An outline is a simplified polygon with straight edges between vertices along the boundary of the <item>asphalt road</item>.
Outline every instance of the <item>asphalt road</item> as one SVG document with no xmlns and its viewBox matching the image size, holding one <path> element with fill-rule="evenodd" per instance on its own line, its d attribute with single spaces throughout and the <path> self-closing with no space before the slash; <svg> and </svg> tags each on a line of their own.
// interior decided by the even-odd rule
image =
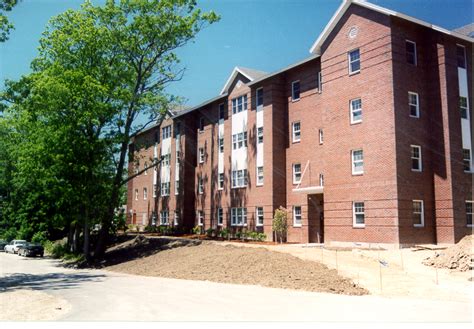
<svg viewBox="0 0 474 329">
<path fill-rule="evenodd" d="M 0 253 L 0 299 L 3 292 L 19 289 L 32 289 L 63 298 L 71 304 L 71 310 L 59 319 L 66 321 L 256 321 L 291 321 L 408 322 L 472 322 L 472 303 L 415 299 L 411 298 L 386 298 L 375 296 L 349 296 L 230 284 L 127 275 L 100 270 L 73 270 L 60 267 L 55 259 L 25 258 L 10 254 Z"/>
</svg>

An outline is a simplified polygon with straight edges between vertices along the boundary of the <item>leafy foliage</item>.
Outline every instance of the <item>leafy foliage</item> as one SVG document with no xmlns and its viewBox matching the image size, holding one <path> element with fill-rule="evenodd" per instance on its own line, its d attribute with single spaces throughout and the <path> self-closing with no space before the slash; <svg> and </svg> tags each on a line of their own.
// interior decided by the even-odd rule
<svg viewBox="0 0 474 329">
<path fill-rule="evenodd" d="M 286 237 L 286 233 L 288 228 L 287 217 L 287 213 L 284 209 L 280 208 L 281 209 L 276 209 L 272 223 L 272 228 L 274 232 L 276 232 L 279 241 L 282 243 L 284 238 Z"/>
</svg>

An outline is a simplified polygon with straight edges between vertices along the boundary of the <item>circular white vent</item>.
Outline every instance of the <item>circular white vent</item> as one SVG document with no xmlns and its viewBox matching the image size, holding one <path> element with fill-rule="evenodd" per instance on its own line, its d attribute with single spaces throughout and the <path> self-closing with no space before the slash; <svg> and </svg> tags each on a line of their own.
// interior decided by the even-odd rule
<svg viewBox="0 0 474 329">
<path fill-rule="evenodd" d="M 348 36 L 350 39 L 354 39 L 357 35 L 359 31 L 358 27 L 356 26 L 352 27 L 351 27 L 349 31 Z"/>
</svg>

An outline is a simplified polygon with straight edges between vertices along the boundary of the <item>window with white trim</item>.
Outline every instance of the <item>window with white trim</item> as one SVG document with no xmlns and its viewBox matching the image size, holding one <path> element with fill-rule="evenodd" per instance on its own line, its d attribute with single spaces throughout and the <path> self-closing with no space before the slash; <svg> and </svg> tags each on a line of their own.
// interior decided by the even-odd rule
<svg viewBox="0 0 474 329">
<path fill-rule="evenodd" d="M 178 195 L 179 193 L 180 186 L 180 182 L 179 180 L 175 180 L 175 195 Z"/>
<path fill-rule="evenodd" d="M 153 184 L 153 198 L 156 198 L 157 196 L 157 184 Z"/>
<path fill-rule="evenodd" d="M 242 132 L 240 133 L 239 133 L 232 135 L 232 140 L 233 150 L 239 149 L 245 147 L 247 147 L 247 132 Z"/>
<path fill-rule="evenodd" d="M 263 207 L 256 207 L 256 226 L 259 227 L 263 226 L 264 224 L 264 211 Z"/>
<path fill-rule="evenodd" d="M 300 99 L 300 82 L 299 80 L 297 81 L 293 81 L 292 84 L 292 101 L 296 101 Z"/>
<path fill-rule="evenodd" d="M 203 226 L 204 224 L 204 211 L 202 210 L 198 210 L 197 212 L 197 216 L 198 224 L 199 226 Z"/>
<path fill-rule="evenodd" d="M 470 149 L 463 149 L 463 161 L 464 171 L 466 172 L 470 172 L 471 170 L 471 153 Z"/>
<path fill-rule="evenodd" d="M 467 201 L 465 202 L 466 214 L 466 223 L 468 227 L 472 227 L 473 225 L 473 205 L 474 201 Z"/>
<path fill-rule="evenodd" d="M 362 103 L 360 98 L 358 98 L 350 101 L 351 125 L 352 124 L 362 122 Z"/>
<path fill-rule="evenodd" d="M 203 184 L 203 180 L 202 177 L 198 177 L 198 192 L 199 194 L 203 194 L 204 190 Z"/>
<path fill-rule="evenodd" d="M 320 173 L 319 176 L 319 184 L 322 188 L 324 185 L 324 174 Z"/>
<path fill-rule="evenodd" d="M 139 197 L 139 190 L 137 189 L 135 189 L 135 200 L 137 201 Z"/>
<path fill-rule="evenodd" d="M 365 207 L 364 202 L 356 201 L 358 202 L 353 202 L 353 227 L 365 227 Z"/>
<path fill-rule="evenodd" d="M 358 49 L 357 49 L 350 51 L 348 54 L 349 70 L 349 74 L 353 74 L 359 72 L 360 70 L 360 50 Z"/>
<path fill-rule="evenodd" d="M 244 169 L 240 170 L 233 170 L 232 173 L 232 188 L 236 188 L 245 187 L 247 186 L 247 169 Z"/>
<path fill-rule="evenodd" d="M 364 163 L 363 152 L 362 148 L 357 150 L 353 150 L 351 151 L 352 163 L 352 174 L 355 175 L 359 175 L 364 173 Z"/>
<path fill-rule="evenodd" d="M 412 171 L 422 172 L 422 161 L 421 146 L 415 145 L 411 145 L 411 158 L 412 168 L 411 166 Z"/>
<path fill-rule="evenodd" d="M 292 141 L 293 143 L 300 142 L 301 134 L 301 125 L 299 121 L 297 122 L 293 122 L 292 125 Z"/>
<path fill-rule="evenodd" d="M 170 166 L 170 161 L 171 155 L 169 154 L 164 154 L 166 155 L 162 155 L 162 166 Z"/>
<path fill-rule="evenodd" d="M 302 225 L 302 211 L 301 206 L 294 206 L 293 209 L 293 226 L 296 227 L 301 227 Z"/>
<path fill-rule="evenodd" d="M 222 120 L 225 118 L 225 105 L 226 104 L 222 103 L 220 104 L 219 105 L 219 119 Z"/>
<path fill-rule="evenodd" d="M 219 137 L 218 142 L 219 146 L 218 144 L 219 148 L 219 153 L 224 153 L 224 139 L 223 137 Z"/>
<path fill-rule="evenodd" d="M 144 163 L 144 167 L 145 171 L 144 169 L 144 175 L 147 175 L 148 169 L 147 170 L 148 164 L 147 162 Z"/>
<path fill-rule="evenodd" d="M 257 166 L 257 185 L 263 185 L 264 181 L 264 173 L 263 168 L 264 170 L 263 166 L 259 166 L 258 168 Z"/>
<path fill-rule="evenodd" d="M 161 196 L 169 196 L 170 192 L 170 183 L 168 182 L 164 182 L 166 183 L 161 183 Z"/>
<path fill-rule="evenodd" d="M 417 66 L 417 56 L 416 43 L 412 41 L 408 40 L 406 40 L 406 57 L 407 63 Z"/>
<path fill-rule="evenodd" d="M 162 128 L 162 138 L 163 140 L 167 138 L 170 138 L 171 136 L 171 125 L 169 125 L 167 126 Z"/>
<path fill-rule="evenodd" d="M 323 129 L 319 129 L 319 144 L 322 145 L 324 141 Z"/>
<path fill-rule="evenodd" d="M 231 226 L 246 226 L 247 224 L 247 209 L 245 208 L 231 208 Z"/>
<path fill-rule="evenodd" d="M 160 225 L 169 225 L 169 212 L 167 211 L 161 211 L 160 214 Z"/>
<path fill-rule="evenodd" d="M 412 213 L 413 219 L 413 223 L 414 227 L 423 227 L 424 225 L 424 204 L 423 200 L 413 200 L 412 204 L 413 214 Z"/>
<path fill-rule="evenodd" d="M 466 68 L 466 56 L 465 47 L 461 45 L 457 45 L 457 66 L 460 68 Z"/>
<path fill-rule="evenodd" d="M 179 138 L 181 131 L 181 122 L 176 122 L 174 132 L 174 136 L 176 139 Z"/>
<path fill-rule="evenodd" d="M 143 199 L 146 200 L 147 200 L 147 189 L 145 186 L 143 189 Z"/>
<path fill-rule="evenodd" d="M 222 207 L 218 207 L 220 208 L 217 208 L 217 225 L 219 226 L 223 226 L 224 218 L 223 212 L 223 208 Z"/>
<path fill-rule="evenodd" d="M 322 73 L 320 70 L 317 74 L 317 84 L 318 92 L 321 93 L 322 91 Z"/>
<path fill-rule="evenodd" d="M 257 107 L 262 106 L 263 106 L 263 88 L 258 88 L 256 91 L 256 105 Z"/>
<path fill-rule="evenodd" d="M 412 117 L 419 118 L 420 114 L 419 107 L 419 96 L 417 93 L 413 92 L 408 92 L 408 96 L 409 112 L 410 117 Z"/>
<path fill-rule="evenodd" d="M 259 144 L 263 143 L 263 127 L 258 127 L 257 130 L 257 143 Z"/>
<path fill-rule="evenodd" d="M 174 226 L 178 226 L 179 224 L 180 219 L 180 215 L 179 211 L 176 211 L 175 209 L 174 214 Z"/>
<path fill-rule="evenodd" d="M 461 118 L 465 119 L 469 119 L 469 109 L 467 99 L 466 97 L 460 96 L 459 101 L 459 106 L 461 114 Z"/>
<path fill-rule="evenodd" d="M 204 163 L 205 156 L 204 149 L 205 148 L 201 147 L 199 149 L 199 163 Z"/>
<path fill-rule="evenodd" d="M 198 126 L 199 133 L 205 132 L 204 131 L 204 117 L 200 117 L 199 120 L 199 128 Z"/>
<path fill-rule="evenodd" d="M 236 98 L 232 99 L 232 113 L 235 114 L 242 112 L 247 110 L 247 95 L 243 95 Z"/>
<path fill-rule="evenodd" d="M 295 164 L 293 164 L 293 184 L 297 184 L 301 182 L 301 175 L 302 177 L 301 168 L 301 164 L 299 163 Z"/>
<path fill-rule="evenodd" d="M 224 173 L 219 173 L 219 176 L 218 189 L 221 190 L 224 188 Z"/>
</svg>

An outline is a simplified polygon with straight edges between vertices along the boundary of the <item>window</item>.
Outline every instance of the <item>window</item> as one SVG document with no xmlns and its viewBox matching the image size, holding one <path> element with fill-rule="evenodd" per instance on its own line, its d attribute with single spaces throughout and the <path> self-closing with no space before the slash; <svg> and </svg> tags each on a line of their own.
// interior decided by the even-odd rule
<svg viewBox="0 0 474 329">
<path fill-rule="evenodd" d="M 177 122 L 175 126 L 174 133 L 175 138 L 179 138 L 181 131 L 181 123 L 179 122 Z"/>
<path fill-rule="evenodd" d="M 170 183 L 168 182 L 164 182 L 166 183 L 161 183 L 161 196 L 168 196 L 170 192 Z"/>
<path fill-rule="evenodd" d="M 247 169 L 242 169 L 244 170 L 236 170 L 232 171 L 232 187 L 235 188 L 243 187 L 247 186 Z"/>
<path fill-rule="evenodd" d="M 323 130 L 324 129 L 319 129 L 319 144 L 323 144 L 324 139 Z"/>
<path fill-rule="evenodd" d="M 161 211 L 160 214 L 160 225 L 169 225 L 169 215 L 168 211 Z"/>
<path fill-rule="evenodd" d="M 219 173 L 219 178 L 218 189 L 222 190 L 224 187 L 224 173 Z"/>
<path fill-rule="evenodd" d="M 417 65 L 417 58 L 416 43 L 412 41 L 406 40 L 406 59 L 409 64 Z"/>
<path fill-rule="evenodd" d="M 473 220 L 473 201 L 466 201 L 466 220 L 467 226 L 472 227 L 473 225 L 472 218 Z"/>
<path fill-rule="evenodd" d="M 170 166 L 170 161 L 171 155 L 169 154 L 164 154 L 166 155 L 162 155 L 162 165 L 165 166 Z"/>
<path fill-rule="evenodd" d="M 293 123 L 292 124 L 292 135 L 293 143 L 298 142 L 300 142 L 301 132 L 301 127 L 300 122 L 295 122 Z"/>
<path fill-rule="evenodd" d="M 198 210 L 197 213 L 198 220 L 198 224 L 199 226 L 203 226 L 204 224 L 204 211 L 200 210 Z"/>
<path fill-rule="evenodd" d="M 411 145 L 411 153 L 412 171 L 417 171 L 421 172 L 422 170 L 422 164 L 421 147 L 416 145 Z"/>
<path fill-rule="evenodd" d="M 153 198 L 156 198 L 157 194 L 157 184 L 153 184 Z"/>
<path fill-rule="evenodd" d="M 353 202 L 353 227 L 365 227 L 365 215 L 364 202 Z"/>
<path fill-rule="evenodd" d="M 302 225 L 302 215 L 301 206 L 294 206 L 293 209 L 293 226 L 296 227 L 301 227 Z"/>
<path fill-rule="evenodd" d="M 247 110 L 247 95 L 242 95 L 242 96 L 232 99 L 232 113 L 235 114 L 242 112 Z"/>
<path fill-rule="evenodd" d="M 264 224 L 264 212 L 263 207 L 256 207 L 256 226 L 263 226 Z"/>
<path fill-rule="evenodd" d="M 218 209 L 217 207 L 217 224 L 218 226 L 222 226 L 223 224 L 223 208 L 219 207 Z"/>
<path fill-rule="evenodd" d="M 239 149 L 243 147 L 247 147 L 247 132 L 242 132 L 240 133 L 239 133 L 232 135 L 232 141 L 233 149 Z"/>
<path fill-rule="evenodd" d="M 299 184 L 301 181 L 301 164 L 293 164 L 293 184 Z"/>
<path fill-rule="evenodd" d="M 204 163 L 205 156 L 204 153 L 204 148 L 200 147 L 199 150 L 199 163 Z"/>
<path fill-rule="evenodd" d="M 144 164 L 144 175 L 147 175 L 148 169 L 147 170 L 148 164 L 146 161 Z"/>
<path fill-rule="evenodd" d="M 321 93 L 322 91 L 322 72 L 318 72 L 317 83 L 318 92 Z"/>
<path fill-rule="evenodd" d="M 461 118 L 466 119 L 470 118 L 469 117 L 468 105 L 467 98 L 462 96 L 460 96 L 459 103 L 460 110 L 461 114 Z"/>
<path fill-rule="evenodd" d="M 464 171 L 466 172 L 470 172 L 471 170 L 471 153 L 470 149 L 463 149 L 463 159 Z"/>
<path fill-rule="evenodd" d="M 180 182 L 179 180 L 175 180 L 175 195 L 178 195 L 179 193 L 180 186 Z"/>
<path fill-rule="evenodd" d="M 296 101 L 300 99 L 300 81 L 296 81 L 292 82 L 292 101 Z"/>
<path fill-rule="evenodd" d="M 354 150 L 350 153 L 352 153 L 352 174 L 354 175 L 358 175 L 363 174 L 364 170 L 363 154 L 363 150 L 359 149 L 360 150 Z"/>
<path fill-rule="evenodd" d="M 349 74 L 353 74 L 359 72 L 360 70 L 360 53 L 359 49 L 354 49 L 356 50 L 351 51 L 348 53 L 349 69 Z"/>
<path fill-rule="evenodd" d="M 174 211 L 174 226 L 178 226 L 179 224 L 180 219 L 180 215 L 178 211 Z"/>
<path fill-rule="evenodd" d="M 219 137 L 218 142 L 219 146 L 218 144 L 219 148 L 219 153 L 224 153 L 224 139 L 223 137 Z"/>
<path fill-rule="evenodd" d="M 319 184 L 321 187 L 324 186 L 324 174 L 320 173 L 319 178 Z"/>
<path fill-rule="evenodd" d="M 219 105 L 219 120 L 224 120 L 225 116 L 225 107 L 224 103 L 220 104 Z"/>
<path fill-rule="evenodd" d="M 145 188 L 147 187 L 143 188 L 143 199 L 146 200 L 147 200 L 147 188 Z"/>
<path fill-rule="evenodd" d="M 351 124 L 362 122 L 362 106 L 361 99 L 359 98 L 350 101 L 351 122 Z"/>
<path fill-rule="evenodd" d="M 465 47 L 460 45 L 457 45 L 457 66 L 461 68 L 466 68 L 466 60 Z"/>
<path fill-rule="evenodd" d="M 202 177 L 198 177 L 198 192 L 199 194 L 203 194 L 204 190 L 203 184 L 203 180 Z"/>
<path fill-rule="evenodd" d="M 259 144 L 263 143 L 263 127 L 258 127 L 257 130 L 257 143 Z"/>
<path fill-rule="evenodd" d="M 158 130 L 154 135 L 155 139 L 155 143 L 160 143 L 160 131 Z"/>
<path fill-rule="evenodd" d="M 162 128 L 162 137 L 163 135 L 162 139 L 170 138 L 171 136 L 171 125 L 167 126 Z"/>
<path fill-rule="evenodd" d="M 413 200 L 412 206 L 413 212 L 413 223 L 414 227 L 423 227 L 424 225 L 424 205 L 422 200 Z"/>
<path fill-rule="evenodd" d="M 257 167 L 257 185 L 263 185 L 264 181 L 263 167 L 262 166 L 258 166 L 260 167 Z"/>
<path fill-rule="evenodd" d="M 200 117 L 199 120 L 199 133 L 205 132 L 204 131 L 204 117 Z"/>
<path fill-rule="evenodd" d="M 231 225 L 234 226 L 246 226 L 247 224 L 247 209 L 245 208 L 231 208 Z"/>
<path fill-rule="evenodd" d="M 256 105 L 257 107 L 262 106 L 263 106 L 263 88 L 260 88 L 256 90 Z"/>
<path fill-rule="evenodd" d="M 178 150 L 176 150 L 176 162 L 179 166 L 181 163 L 181 152 Z M 156 169 L 156 166 L 155 167 Z"/>
<path fill-rule="evenodd" d="M 419 118 L 419 97 L 417 93 L 412 92 L 408 92 L 408 99 L 410 116 L 412 117 Z"/>
<path fill-rule="evenodd" d="M 138 200 L 139 196 L 139 192 L 138 189 L 135 189 L 135 200 Z"/>
</svg>

